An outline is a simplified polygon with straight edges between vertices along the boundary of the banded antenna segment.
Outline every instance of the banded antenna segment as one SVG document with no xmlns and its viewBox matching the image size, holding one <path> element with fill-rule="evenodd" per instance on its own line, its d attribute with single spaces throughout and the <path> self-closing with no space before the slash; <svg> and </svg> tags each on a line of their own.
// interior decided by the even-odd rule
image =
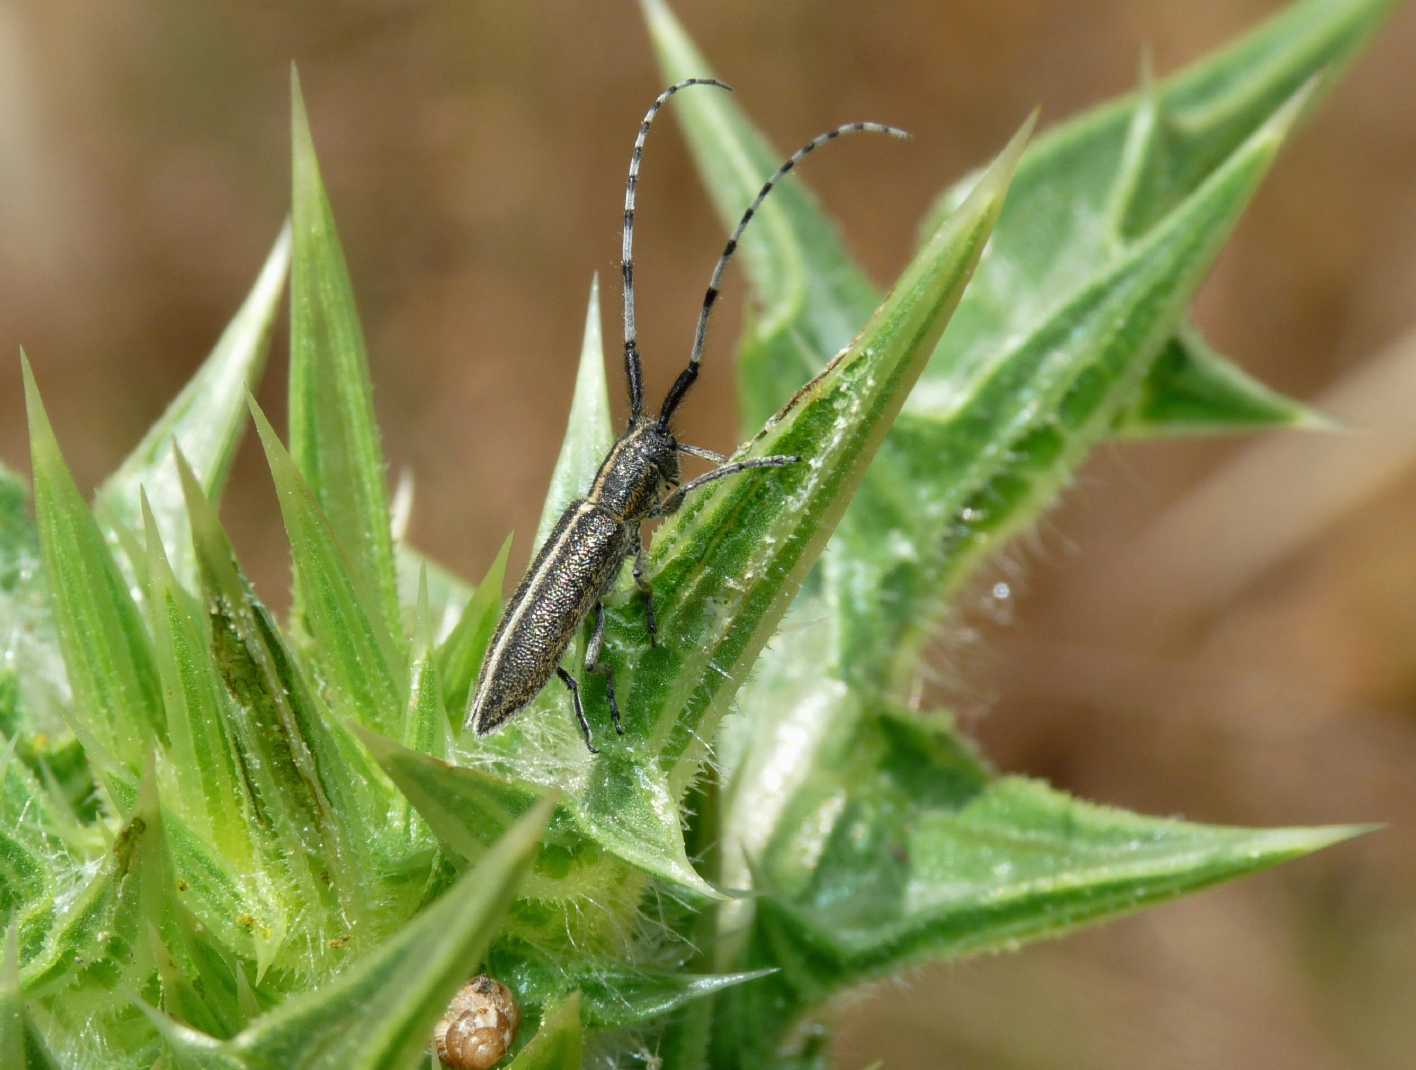
<svg viewBox="0 0 1416 1070">
<path fill-rule="evenodd" d="M 637 347 L 633 254 L 633 242 L 638 176 L 645 142 L 655 117 L 664 104 L 679 90 L 692 86 L 705 85 L 732 91 L 732 86 L 712 78 L 689 78 L 673 84 L 659 94 L 647 111 L 637 133 L 629 166 L 625 195 L 621 263 L 624 309 L 624 358 L 630 405 L 630 427 L 643 415 L 643 393 L 642 366 Z"/>
<path fill-rule="evenodd" d="M 726 268 L 733 258 L 743 233 L 774 186 L 800 162 L 819 147 L 842 136 L 859 133 L 883 134 L 902 140 L 910 140 L 911 134 L 899 128 L 875 122 L 855 122 L 842 125 L 819 135 L 808 142 L 791 155 L 764 184 L 738 222 L 714 267 L 700 312 L 687 368 L 680 373 L 666 397 L 659 416 L 659 424 L 666 427 L 684 396 L 696 380 L 706 341 L 708 323 Z"/>
</svg>

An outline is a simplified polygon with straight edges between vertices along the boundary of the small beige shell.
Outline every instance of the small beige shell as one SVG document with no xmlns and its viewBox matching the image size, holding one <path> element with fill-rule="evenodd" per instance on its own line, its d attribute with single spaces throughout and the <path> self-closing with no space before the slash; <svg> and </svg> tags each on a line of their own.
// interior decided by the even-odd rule
<svg viewBox="0 0 1416 1070">
<path fill-rule="evenodd" d="M 434 1030 L 433 1047 L 443 1064 L 455 1070 L 491 1070 L 505 1055 L 514 1041 L 520 1022 L 520 1010 L 511 991 L 503 984 L 486 975 L 478 975 L 465 984 L 455 996 Z"/>
</svg>

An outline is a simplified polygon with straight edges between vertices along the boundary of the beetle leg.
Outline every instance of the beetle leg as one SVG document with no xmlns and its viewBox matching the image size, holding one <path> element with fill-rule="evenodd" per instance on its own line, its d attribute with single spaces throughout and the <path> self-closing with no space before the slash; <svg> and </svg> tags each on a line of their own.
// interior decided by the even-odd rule
<svg viewBox="0 0 1416 1070">
<path fill-rule="evenodd" d="M 651 647 L 657 646 L 657 626 L 653 602 L 653 594 L 651 586 L 645 575 L 647 568 L 647 554 L 643 545 L 642 535 L 636 527 L 633 537 L 632 551 L 634 555 L 633 574 L 634 581 L 645 602 L 646 627 L 648 632 Z"/>
<path fill-rule="evenodd" d="M 750 470 L 768 468 L 780 468 L 799 462 L 800 458 L 795 456 L 778 455 L 751 459 L 744 461 L 726 464 L 694 479 L 683 485 L 661 502 L 650 515 L 654 517 L 669 516 L 680 508 L 686 495 L 709 483 Z"/>
<path fill-rule="evenodd" d="M 684 454 L 701 458 L 719 464 L 727 463 L 727 457 L 712 450 L 684 443 L 676 443 L 676 449 Z"/>
<path fill-rule="evenodd" d="M 602 675 L 606 678 L 607 697 L 615 730 L 618 735 L 624 735 L 624 730 L 616 697 L 613 670 L 609 664 L 599 662 L 602 651 L 605 620 L 604 604 L 597 602 L 595 607 L 596 621 L 593 633 L 586 650 L 585 667 L 587 672 Z"/>
<path fill-rule="evenodd" d="M 574 710 L 585 744 L 591 754 L 598 754 L 598 750 L 591 741 L 590 727 L 584 711 L 579 689 L 579 685 L 574 676 L 561 666 L 557 666 L 556 671 L 557 675 L 571 693 Z"/>
</svg>

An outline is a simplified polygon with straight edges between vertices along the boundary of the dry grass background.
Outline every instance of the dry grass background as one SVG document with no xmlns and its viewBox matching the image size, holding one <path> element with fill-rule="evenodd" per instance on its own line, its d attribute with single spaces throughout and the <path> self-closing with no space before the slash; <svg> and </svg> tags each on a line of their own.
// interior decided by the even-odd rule
<svg viewBox="0 0 1416 1070">
<path fill-rule="evenodd" d="M 1416 540 L 1410 520 L 1416 507 L 1416 201 L 1416 11 L 1403 10 L 1289 149 L 1203 292 L 1198 316 L 1214 341 L 1282 390 L 1330 403 L 1353 427 L 1342 435 L 1109 446 L 1002 571 L 1015 590 L 1006 613 L 982 600 L 940 639 L 941 688 L 1003 768 L 1037 774 L 1088 798 L 1202 820 L 1255 824 L 1386 821 L 1387 830 L 1275 872 L 1018 955 L 922 971 L 841 1008 L 840 1065 L 854 1070 L 883 1055 L 887 1067 L 1409 1067 L 1416 1046 Z M 89 486 L 131 445 L 203 356 L 247 286 L 286 209 L 288 59 L 297 59 L 362 308 L 389 460 L 416 473 L 415 539 L 436 557 L 475 575 L 508 529 L 530 533 L 564 420 L 590 273 L 614 282 L 622 176 L 636 120 L 660 83 L 633 3 L 246 2 L 27 0 L 0 9 L 0 341 L 28 347 L 70 462 Z M 1053 120 L 1131 86 L 1143 45 L 1166 72 L 1277 8 L 1270 0 L 1097 0 L 1084 4 L 911 0 L 875 5 L 725 0 L 678 6 L 680 15 L 762 125 L 784 146 L 835 121 L 874 117 L 916 132 L 907 150 L 856 142 L 813 164 L 810 176 L 876 278 L 887 281 L 906 259 L 915 222 L 935 190 L 994 151 L 1035 103 Z M 663 389 L 686 351 L 698 296 L 721 237 L 670 122 L 652 144 L 641 191 L 641 332 L 652 383 Z M 268 595 L 284 601 L 284 540 L 257 450 L 244 450 L 225 509 L 240 549 Z M 730 447 L 734 428 L 726 321 L 685 425 L 695 442 Z M 0 378 L 0 457 L 22 466 L 26 457 L 17 361 Z M 282 411 L 283 335 L 261 401 Z M 722 319 L 735 318 L 742 287 L 735 283 Z"/>
</svg>

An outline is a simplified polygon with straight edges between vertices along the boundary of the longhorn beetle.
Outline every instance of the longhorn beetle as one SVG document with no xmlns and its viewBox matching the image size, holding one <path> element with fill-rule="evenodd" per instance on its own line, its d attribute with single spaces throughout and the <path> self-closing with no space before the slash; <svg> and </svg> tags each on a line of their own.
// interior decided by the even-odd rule
<svg viewBox="0 0 1416 1070">
<path fill-rule="evenodd" d="M 633 241 L 637 180 L 645 141 L 657 112 L 673 94 L 691 85 L 731 89 L 716 79 L 692 78 L 670 85 L 650 105 L 635 138 L 626 187 L 621 260 L 624 308 L 624 357 L 630 411 L 628 426 L 604 459 L 585 497 L 571 502 L 537 553 L 499 621 L 488 648 L 469 704 L 468 723 L 480 736 L 497 729 L 539 693 L 554 671 L 570 692 L 577 721 L 588 749 L 595 752 L 576 677 L 559 663 L 582 621 L 593 611 L 595 620 L 584 663 L 586 672 L 604 675 L 613 725 L 619 735 L 623 729 L 610 666 L 602 661 L 605 614 L 601 599 L 628 558 L 634 557 L 633 577 L 645 603 L 646 628 L 652 645 L 657 635 L 650 584 L 646 579 L 641 523 L 675 513 L 688 494 L 716 480 L 750 470 L 785 467 L 800 460 L 792 456 L 768 456 L 733 462 L 713 451 L 679 442 L 671 429 L 671 419 L 698 376 L 709 319 L 723 275 L 743 233 L 774 185 L 817 147 L 848 133 L 871 132 L 907 139 L 905 131 L 877 123 L 855 122 L 824 132 L 791 155 L 764 184 L 742 216 L 717 261 L 701 307 L 689 361 L 668 392 L 656 418 L 645 414 L 641 362 L 636 340 Z M 680 485 L 678 453 L 710 460 L 719 466 Z"/>
</svg>

